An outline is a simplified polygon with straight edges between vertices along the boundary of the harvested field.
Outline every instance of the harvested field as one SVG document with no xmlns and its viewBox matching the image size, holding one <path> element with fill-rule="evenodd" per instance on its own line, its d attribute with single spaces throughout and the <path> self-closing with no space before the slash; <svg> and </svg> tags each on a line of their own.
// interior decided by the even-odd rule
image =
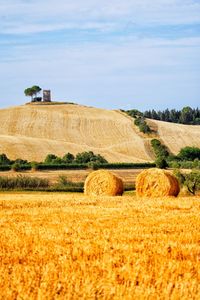
<svg viewBox="0 0 200 300">
<path fill-rule="evenodd" d="M 30 104 L 4 109 L 0 109 L 0 118 L 1 122 L 0 133 L 0 153 L 6 153 L 10 159 L 22 158 L 31 161 L 43 161 L 48 154 L 55 154 L 61 157 L 68 152 L 70 152 L 75 155 L 80 152 L 87 151 L 92 151 L 96 154 L 100 154 L 106 158 L 109 162 L 149 162 L 154 161 L 154 156 L 151 147 L 149 138 L 139 132 L 138 127 L 134 125 L 134 120 L 130 117 L 120 111 L 100 109 L 78 105 L 62 104 L 64 105 L 38 105 Z M 183 125 L 157 121 L 149 120 L 150 126 L 157 131 L 157 136 L 169 149 L 172 153 L 176 154 L 185 146 L 195 146 L 200 147 L 200 126 Z"/>
<path fill-rule="evenodd" d="M 1 255 L 0 266 L 0 299 L 29 299 L 135 299 L 179 299 L 184 300 L 200 298 L 200 197 L 194 197 L 158 199 L 138 199 L 134 196 L 129 195 L 121 197 L 87 197 L 81 194 L 11 193 L 0 193 L 0 251 Z"/>
<path fill-rule="evenodd" d="M 157 132 L 160 139 L 167 147 L 173 154 L 177 154 L 180 150 L 180 149 L 186 147 L 186 146 L 199 147 L 200 149 L 200 126 L 178 124 L 160 121 L 148 120 L 148 122 L 157 127 Z"/>
<path fill-rule="evenodd" d="M 93 171 L 90 170 L 59 170 L 55 171 L 40 171 L 32 172 L 34 171 L 17 172 L 17 173 L 12 171 L 4 172 L 0 172 L 0 176 L 6 176 L 10 177 L 15 176 L 22 175 L 26 176 L 43 178 L 47 179 L 52 183 L 58 182 L 57 181 L 60 175 L 61 176 L 66 176 L 70 181 L 75 182 L 84 182 L 89 173 Z M 134 184 L 137 176 L 143 169 L 122 169 L 118 170 L 114 169 L 112 169 L 108 171 L 110 171 L 117 176 L 123 179 L 124 183 L 128 185 L 130 185 Z"/>
<path fill-rule="evenodd" d="M 143 138 L 138 135 L 134 125 L 133 121 L 116 111 L 107 110 L 75 105 L 66 104 L 68 105 L 26 105 L 0 110 L 0 118 L 1 122 L 0 135 L 0 153 L 6 153 L 12 160 L 21 157 L 30 161 L 43 161 L 47 154 L 51 153 L 62 156 L 68 152 L 75 154 L 86 151 L 93 151 L 94 153 L 103 155 L 109 162 L 141 162 L 152 161 L 152 158 L 146 153 Z"/>
</svg>

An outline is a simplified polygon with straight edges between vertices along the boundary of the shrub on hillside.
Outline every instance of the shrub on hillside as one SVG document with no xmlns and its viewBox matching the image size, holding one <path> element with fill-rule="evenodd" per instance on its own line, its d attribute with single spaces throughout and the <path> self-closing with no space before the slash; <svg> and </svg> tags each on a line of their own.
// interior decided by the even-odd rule
<svg viewBox="0 0 200 300">
<path fill-rule="evenodd" d="M 125 111 L 128 115 L 134 118 L 143 117 L 143 113 L 136 109 L 132 109 L 132 110 Z"/>
<path fill-rule="evenodd" d="M 195 147 L 191 147 L 187 146 L 187 147 L 182 148 L 179 153 L 178 155 L 178 159 L 179 158 L 182 160 L 192 161 L 196 159 L 200 160 L 200 148 Z"/>
<path fill-rule="evenodd" d="M 151 129 L 146 122 L 144 118 L 140 117 L 137 117 L 134 122 L 135 125 L 139 127 L 140 131 L 146 134 L 150 134 L 152 131 Z"/>
<path fill-rule="evenodd" d="M 166 146 L 161 144 L 161 142 L 157 139 L 152 139 L 151 141 L 151 145 L 155 154 L 156 158 L 159 159 L 157 158 L 161 158 L 165 159 L 169 157 L 169 153 Z"/>
</svg>

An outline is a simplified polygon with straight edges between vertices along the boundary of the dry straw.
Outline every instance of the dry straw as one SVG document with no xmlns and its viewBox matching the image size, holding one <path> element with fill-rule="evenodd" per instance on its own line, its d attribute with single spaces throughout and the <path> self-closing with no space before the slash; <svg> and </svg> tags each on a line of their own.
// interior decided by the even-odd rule
<svg viewBox="0 0 200 300">
<path fill-rule="evenodd" d="M 84 191 L 86 195 L 95 196 L 103 195 L 112 196 L 122 195 L 123 193 L 123 184 L 122 180 L 110 172 L 106 170 L 98 170 L 91 173 L 90 173 L 86 179 L 84 187 Z"/>
<path fill-rule="evenodd" d="M 180 193 L 180 189 L 178 181 L 175 176 L 174 176 L 170 173 L 168 171 L 154 168 L 155 169 L 151 169 L 145 170 L 138 175 L 136 179 L 136 192 L 137 196 L 144 197 L 155 197 L 172 196 L 176 196 Z"/>
</svg>

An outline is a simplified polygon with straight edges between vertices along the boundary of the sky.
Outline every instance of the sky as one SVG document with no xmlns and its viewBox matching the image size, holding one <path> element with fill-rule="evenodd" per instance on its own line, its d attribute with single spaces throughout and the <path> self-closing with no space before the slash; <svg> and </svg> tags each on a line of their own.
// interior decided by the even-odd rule
<svg viewBox="0 0 200 300">
<path fill-rule="evenodd" d="M 87 0 L 0 0 L 0 108 L 23 104 L 29 100 L 24 94 L 24 89 L 37 84 L 44 89 L 51 89 L 53 100 L 74 102 L 84 105 L 110 109 L 128 109 L 135 108 L 140 110 L 173 108 L 180 109 L 185 106 L 200 107 L 200 0 Z"/>
</svg>

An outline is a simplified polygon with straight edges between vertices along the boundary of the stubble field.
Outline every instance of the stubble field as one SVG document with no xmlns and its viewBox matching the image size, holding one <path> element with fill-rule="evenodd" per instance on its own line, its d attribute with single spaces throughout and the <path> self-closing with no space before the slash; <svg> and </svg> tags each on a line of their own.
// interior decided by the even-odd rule
<svg viewBox="0 0 200 300">
<path fill-rule="evenodd" d="M 85 169 L 87 170 L 57 170 L 36 171 L 36 172 L 29 170 L 31 171 L 12 172 L 14 171 L 0 171 L 0 176 L 9 177 L 24 176 L 41 178 L 46 179 L 51 183 L 49 184 L 53 184 L 57 182 L 60 176 L 62 176 L 66 177 L 69 181 L 76 182 L 85 182 L 86 179 L 89 173 L 90 173 L 94 170 Z M 122 178 L 125 185 L 134 186 L 135 181 L 138 174 L 144 170 L 145 169 L 110 169 L 109 171 L 121 178 Z"/>
<path fill-rule="evenodd" d="M 46 299 L 200 299 L 200 197 L 187 197 L 160 199 L 138 199 L 133 195 L 129 194 L 119 197 L 88 198 L 82 194 L 46 193 L 0 193 L 0 299 Z"/>
</svg>

